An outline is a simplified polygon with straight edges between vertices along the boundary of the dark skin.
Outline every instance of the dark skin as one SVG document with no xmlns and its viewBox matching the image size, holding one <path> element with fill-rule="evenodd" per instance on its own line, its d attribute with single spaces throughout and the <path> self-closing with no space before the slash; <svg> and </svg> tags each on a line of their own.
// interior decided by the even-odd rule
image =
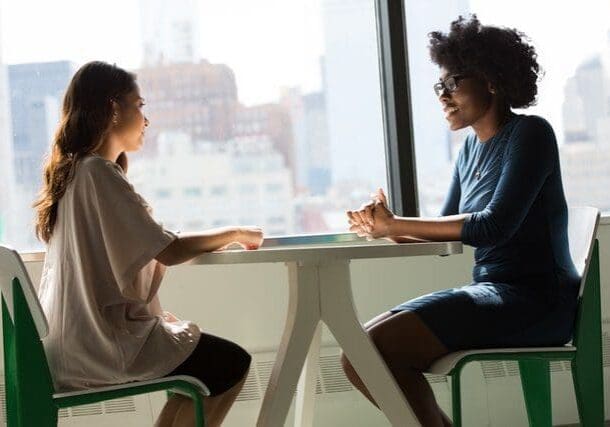
<svg viewBox="0 0 610 427">
<path fill-rule="evenodd" d="M 420 318 L 413 312 L 405 311 L 397 313 L 385 312 L 363 325 L 394 376 L 420 423 L 427 427 L 452 426 L 451 421 L 438 405 L 431 389 L 423 374 L 435 360 L 450 352 Z M 373 200 L 357 210 L 347 212 L 350 230 L 369 239 L 385 238 L 399 243 L 414 241 L 458 241 L 461 237 L 462 227 L 467 214 L 430 218 L 396 216 L 389 209 L 385 195 L 380 188 L 373 196 Z M 446 89 L 438 96 L 451 131 L 471 126 L 481 142 L 487 141 L 498 132 L 510 112 L 509 107 L 491 84 L 482 78 L 469 77 L 459 80 L 456 91 L 450 93 Z M 376 403 L 346 357 L 342 355 L 343 368 L 349 380 L 372 404 Z M 453 73 L 441 68 L 439 81 L 443 81 Z"/>
</svg>

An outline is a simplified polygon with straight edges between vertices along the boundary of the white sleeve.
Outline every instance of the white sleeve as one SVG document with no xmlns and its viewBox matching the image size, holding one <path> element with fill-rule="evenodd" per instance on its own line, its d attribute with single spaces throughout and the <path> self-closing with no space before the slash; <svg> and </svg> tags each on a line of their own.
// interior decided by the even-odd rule
<svg viewBox="0 0 610 427">
<path fill-rule="evenodd" d="M 155 276 L 162 276 L 164 266 L 153 259 L 175 239 L 176 235 L 166 230 L 152 218 L 150 207 L 127 180 L 119 166 L 109 161 L 99 158 L 90 162 L 86 177 L 89 181 L 87 186 L 90 192 L 87 196 L 98 217 L 102 234 L 101 239 L 109 261 L 109 266 L 115 278 L 121 294 L 126 298 L 143 302 L 150 302 L 156 294 L 160 280 L 155 280 Z"/>
</svg>

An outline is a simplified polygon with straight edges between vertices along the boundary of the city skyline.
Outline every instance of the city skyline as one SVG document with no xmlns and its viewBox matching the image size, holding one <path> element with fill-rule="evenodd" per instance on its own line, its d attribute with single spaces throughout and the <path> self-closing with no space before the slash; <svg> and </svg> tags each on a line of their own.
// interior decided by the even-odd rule
<svg viewBox="0 0 610 427">
<path fill-rule="evenodd" d="M 144 164 L 156 169 L 159 139 L 190 147 L 204 169 L 217 170 L 217 176 L 231 181 L 231 176 L 210 166 L 200 148 L 211 142 L 222 143 L 214 156 L 221 164 L 234 160 L 245 173 L 253 167 L 237 152 L 249 146 L 259 147 L 257 160 L 278 170 L 273 182 L 261 182 L 256 188 L 287 188 L 281 215 L 262 214 L 263 221 L 269 220 L 270 230 L 287 233 L 346 231 L 344 211 L 359 206 L 375 188 L 385 186 L 386 169 L 374 8 L 368 0 L 318 1 L 320 32 L 323 36 L 322 50 L 309 58 L 316 66 L 317 83 L 310 87 L 302 75 L 292 76 L 293 85 L 287 85 L 274 74 L 265 77 L 274 84 L 274 97 L 253 103 L 244 101 L 253 77 L 244 78 L 231 63 L 210 61 L 196 53 L 200 48 L 193 39 L 200 31 L 187 22 L 190 14 L 184 12 L 166 16 L 161 8 L 148 16 L 148 27 L 172 28 L 177 24 L 178 32 L 151 33 L 152 41 L 159 41 L 159 50 L 148 50 L 150 61 L 142 54 L 133 70 L 137 73 L 149 105 L 145 108 L 153 123 L 147 134 L 147 146 L 153 156 L 135 155 L 132 179 L 143 183 Z M 449 132 L 430 86 L 438 78 L 427 56 L 427 32 L 446 26 L 454 16 L 479 8 L 483 14 L 492 13 L 472 0 L 435 1 L 427 3 L 417 3 L 406 11 L 414 113 L 415 143 L 421 214 L 437 215 L 446 193 L 455 152 L 462 140 L 460 134 Z M 30 89 L 37 96 L 27 101 L 22 95 L 13 97 L 13 117 L 2 116 L 2 72 L 6 67 L 0 68 L 0 132 L 14 133 L 16 145 L 25 150 L 24 130 L 36 135 L 33 139 L 39 149 L 48 145 L 54 130 L 53 110 L 59 107 L 61 95 L 27 82 L 33 79 L 45 84 L 55 76 L 52 65 L 70 60 L 68 48 L 62 61 L 8 65 L 15 75 L 4 80 L 4 85 L 23 77 L 22 92 Z M 575 81 L 582 76 L 592 58 L 600 57 L 598 66 L 607 77 L 610 52 L 609 43 L 574 65 L 572 75 L 564 69 L 551 73 L 550 83 L 541 82 L 540 105 L 525 113 L 541 115 L 551 120 L 562 146 L 564 129 L 583 128 L 572 112 L 564 121 L 565 110 L 584 103 L 589 110 L 599 103 L 580 93 Z M 572 182 L 566 184 L 568 194 L 594 194 L 581 189 L 592 182 L 582 172 L 581 162 L 597 161 L 600 171 L 610 162 L 610 149 L 601 148 L 597 152 L 579 147 L 563 148 L 562 168 Z M 192 202 L 198 193 L 198 203 L 206 204 L 219 188 L 201 175 L 199 185 L 188 184 L 188 199 L 178 190 L 167 193 L 163 182 L 144 188 L 153 207 L 166 202 L 170 193 L 175 203 Z M 9 227 L 26 231 L 29 237 L 25 246 L 37 244 L 30 225 L 32 193 L 21 187 L 13 193 L 21 198 L 18 211 L 14 209 L 7 218 L 20 224 Z M 199 211 L 169 212 L 177 215 L 176 226 L 183 229 L 199 224 L 212 226 L 221 222 L 221 218 L 211 217 L 202 222 L 195 218 Z M 274 46 L 261 46 L 252 75 L 258 77 L 257 70 L 270 68 L 277 63 L 263 63 Z M 562 88 L 552 108 L 548 107 L 547 92 L 554 87 Z M 228 201 L 241 191 L 237 186 L 223 190 Z M 55 84 L 54 88 L 66 86 L 70 77 L 64 73 Z M 596 192 L 599 207 L 610 209 L 603 194 Z M 244 205 L 244 215 L 233 211 L 236 220 L 246 218 L 250 206 Z M 18 109 L 29 110 L 28 120 L 19 119 Z M 18 164 L 23 153 L 17 150 L 9 156 Z M 144 53 L 148 44 L 144 33 L 140 40 Z M 193 0 L 184 0 L 185 11 L 195 4 Z M 545 46 L 539 46 L 541 56 L 550 56 Z M 36 122 L 38 127 L 27 129 L 27 120 Z M 610 40 L 605 28 L 596 32 Z M 225 151 L 228 146 L 243 147 L 236 151 Z M 17 86 L 7 89 L 4 101 Z M 261 198 L 272 196 L 256 189 Z M 484 23 L 493 21 L 492 15 L 483 18 Z M 558 87 L 559 77 L 568 75 Z M 420 18 L 434 15 L 434 20 Z M 235 168 L 236 177 L 243 172 Z M 286 71 L 278 66 L 277 73 Z M 225 6 L 213 5 L 218 10 Z"/>
</svg>

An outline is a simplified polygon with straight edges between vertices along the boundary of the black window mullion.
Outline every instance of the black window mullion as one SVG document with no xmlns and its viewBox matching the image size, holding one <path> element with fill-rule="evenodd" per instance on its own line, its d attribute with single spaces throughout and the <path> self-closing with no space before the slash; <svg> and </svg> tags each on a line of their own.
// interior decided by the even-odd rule
<svg viewBox="0 0 610 427">
<path fill-rule="evenodd" d="M 378 37 L 383 115 L 386 147 L 386 157 L 390 202 L 391 207 L 396 214 L 403 216 L 419 216 L 419 206 L 417 194 L 417 185 L 410 88 L 409 81 L 404 0 L 376 0 L 377 29 Z"/>
</svg>

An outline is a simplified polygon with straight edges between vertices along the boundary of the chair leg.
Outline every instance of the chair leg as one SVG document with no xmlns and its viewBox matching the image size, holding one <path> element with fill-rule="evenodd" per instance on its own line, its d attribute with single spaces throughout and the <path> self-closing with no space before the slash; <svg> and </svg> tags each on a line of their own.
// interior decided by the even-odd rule
<svg viewBox="0 0 610 427">
<path fill-rule="evenodd" d="M 589 355 L 589 361 L 586 356 L 579 360 L 577 359 L 572 362 L 572 373 L 581 425 L 585 427 L 600 427 L 604 425 L 603 377 L 602 364 L 600 358 L 595 355 Z"/>
<path fill-rule="evenodd" d="M 195 412 L 195 427 L 205 427 L 205 419 L 203 402 L 203 398 L 200 393 L 194 392 L 191 396 L 193 400 Z"/>
<path fill-rule="evenodd" d="M 545 360 L 520 360 L 519 365 L 524 396 L 528 417 L 529 425 L 535 427 L 552 427 L 552 422 L 551 385 L 550 379 L 549 362 Z"/>
<path fill-rule="evenodd" d="M 461 413 L 461 399 L 460 380 L 461 370 L 459 369 L 451 375 L 451 382 L 452 404 L 452 421 L 454 427 L 461 427 L 462 422 Z"/>
</svg>

